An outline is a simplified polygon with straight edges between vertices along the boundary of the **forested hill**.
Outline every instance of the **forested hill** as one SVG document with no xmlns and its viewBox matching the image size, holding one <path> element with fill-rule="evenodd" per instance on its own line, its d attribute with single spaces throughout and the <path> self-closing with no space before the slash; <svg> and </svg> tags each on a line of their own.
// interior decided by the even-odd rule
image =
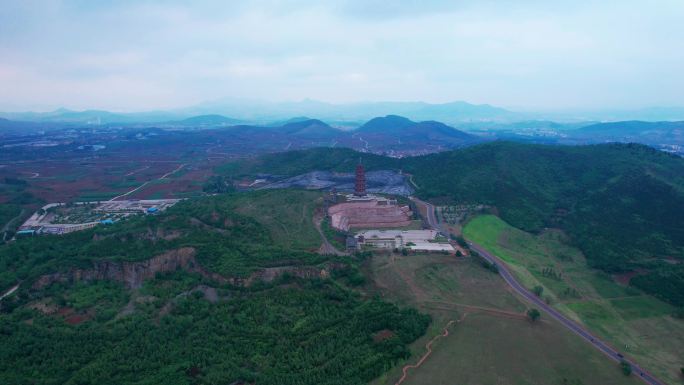
<svg viewBox="0 0 684 385">
<path fill-rule="evenodd" d="M 636 144 L 613 144 L 575 147 L 531 145 L 501 142 L 411 159 L 404 167 L 415 174 L 414 179 L 420 188 L 418 194 L 425 199 L 446 199 L 458 202 L 479 202 L 494 205 L 504 220 L 521 229 L 536 232 L 546 227 L 559 227 L 569 231 L 594 265 L 607 269 L 619 269 L 624 261 L 641 259 L 651 256 L 682 256 L 684 243 L 684 223 L 680 220 L 684 210 L 684 159 Z"/>
<path fill-rule="evenodd" d="M 684 306 L 684 216 L 684 159 L 638 144 L 609 144 L 577 147 L 532 145 L 509 143 L 491 143 L 458 151 L 448 152 L 407 160 L 403 168 L 414 173 L 414 180 L 419 185 L 418 195 L 427 199 L 460 202 L 480 202 L 495 206 L 502 219 L 521 229 L 538 232 L 549 226 L 564 229 L 571 237 L 574 244 L 582 250 L 590 264 L 607 272 L 640 271 L 631 283 L 675 305 Z"/>
<path fill-rule="evenodd" d="M 496 142 L 420 157 L 397 159 L 384 158 L 341 149 L 318 149 L 271 155 L 252 162 L 244 170 L 289 174 L 321 169 L 350 172 L 360 156 L 369 169 L 390 168 L 412 173 L 419 188 L 416 195 L 437 202 L 462 202 L 483 203 L 494 206 L 505 221 L 524 230 L 538 232 L 547 227 L 563 228 L 572 238 L 574 243 L 583 250 L 592 265 L 607 271 L 641 268 L 661 271 L 661 261 L 667 258 L 684 259 L 684 176 L 684 159 L 637 144 L 606 144 L 587 146 L 549 146 L 502 142 Z M 660 276 L 659 281 L 675 278 Z M 668 290 L 677 291 L 681 286 L 674 286 Z"/>
<path fill-rule="evenodd" d="M 23 238 L 0 247 L 0 291 L 20 282 L 19 290 L 0 301 L 0 384 L 226 384 L 319 385 L 366 384 L 411 355 L 408 345 L 425 332 L 431 319 L 413 309 L 401 309 L 392 304 L 360 295 L 353 287 L 364 283 L 358 257 L 334 257 L 315 254 L 322 240 L 311 219 L 321 203 L 320 193 L 290 190 L 225 194 L 183 201 L 159 215 L 129 218 L 119 223 L 61 236 Z"/>
</svg>

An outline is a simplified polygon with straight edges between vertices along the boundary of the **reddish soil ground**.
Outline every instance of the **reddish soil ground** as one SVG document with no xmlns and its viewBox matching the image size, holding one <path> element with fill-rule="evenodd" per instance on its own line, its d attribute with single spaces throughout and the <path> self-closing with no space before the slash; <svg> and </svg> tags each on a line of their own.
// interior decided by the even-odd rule
<svg viewBox="0 0 684 385">
<path fill-rule="evenodd" d="M 636 276 L 644 274 L 644 272 L 642 271 L 631 271 L 633 272 L 629 272 L 618 274 L 614 274 L 613 277 L 615 281 L 622 285 L 627 286 L 632 278 Z"/>
<path fill-rule="evenodd" d="M 416 364 L 407 365 L 403 367 L 402 373 L 402 377 L 394 385 L 399 385 L 405 381 L 408 375 L 409 369 L 414 369 L 420 367 L 431 354 L 432 352 L 432 345 L 437 339 L 447 337 L 449 334 L 449 327 L 455 322 L 461 322 L 467 314 L 466 312 L 460 319 L 456 320 L 450 320 L 443 329 L 443 333 L 436 336 L 432 339 L 426 344 L 426 352 L 420 359 Z"/>
<path fill-rule="evenodd" d="M 375 334 L 373 337 L 373 342 L 378 343 L 391 338 L 395 335 L 394 334 L 391 330 L 385 329 L 383 329 Z"/>
<path fill-rule="evenodd" d="M 76 325 L 84 322 L 90 319 L 92 319 L 93 315 L 91 311 L 84 314 L 80 314 L 76 313 L 74 309 L 69 307 L 65 307 L 58 310 L 54 315 L 61 316 L 65 321 L 65 322 L 71 325 Z"/>
<path fill-rule="evenodd" d="M 46 202 L 61 202 L 77 200 L 84 195 L 93 195 L 102 194 L 102 200 L 106 200 L 108 194 L 112 196 L 124 193 L 150 180 L 154 180 L 175 169 L 181 162 L 177 160 L 118 159 L 91 158 L 86 160 L 40 160 L 14 164 L 9 167 L 0 168 L 0 179 L 7 177 L 18 177 L 30 183 L 27 191 Z M 176 197 L 180 194 L 202 190 L 200 182 L 207 179 L 212 173 L 213 168 L 219 160 L 210 163 L 201 159 L 189 166 L 189 170 L 183 170 L 178 177 L 170 176 L 165 183 L 153 183 L 129 196 L 136 199 L 145 199 L 151 197 Z M 0 202 L 5 201 L 9 198 L 0 194 Z M 35 178 L 26 176 L 38 174 Z"/>
</svg>

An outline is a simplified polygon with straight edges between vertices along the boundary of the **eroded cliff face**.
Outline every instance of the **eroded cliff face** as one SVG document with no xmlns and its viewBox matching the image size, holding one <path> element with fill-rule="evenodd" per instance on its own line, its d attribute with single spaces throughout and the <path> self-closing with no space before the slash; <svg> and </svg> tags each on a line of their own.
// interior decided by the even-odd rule
<svg viewBox="0 0 684 385">
<path fill-rule="evenodd" d="M 101 261 L 95 262 L 94 267 L 89 269 L 74 269 L 70 271 L 43 275 L 31 287 L 38 290 L 55 282 L 110 280 L 123 282 L 127 288 L 139 288 L 146 279 L 152 278 L 158 273 L 169 272 L 181 269 L 193 272 L 199 272 L 199 267 L 195 258 L 196 250 L 189 246 L 161 254 L 145 261 L 134 262 Z"/>
<path fill-rule="evenodd" d="M 328 263 L 321 266 L 287 266 L 267 268 L 256 271 L 246 278 L 226 277 L 206 270 L 200 266 L 196 259 L 196 250 L 190 246 L 169 251 L 145 261 L 133 262 L 97 261 L 92 269 L 75 269 L 65 272 L 54 273 L 41 276 L 32 284 L 32 289 L 41 289 L 57 282 L 71 282 L 105 280 L 111 280 L 124 283 L 127 288 L 134 289 L 141 287 L 144 281 L 155 277 L 157 273 L 173 272 L 180 269 L 200 274 L 219 283 L 226 283 L 237 286 L 249 286 L 256 282 L 270 282 L 286 273 L 299 278 L 328 278 L 331 271 L 343 268 L 345 264 L 335 263 Z"/>
</svg>

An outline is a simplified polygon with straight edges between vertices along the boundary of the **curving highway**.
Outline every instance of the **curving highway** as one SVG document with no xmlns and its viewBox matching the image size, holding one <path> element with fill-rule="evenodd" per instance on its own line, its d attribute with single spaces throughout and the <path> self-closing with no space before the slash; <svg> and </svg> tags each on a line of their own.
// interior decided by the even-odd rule
<svg viewBox="0 0 684 385">
<path fill-rule="evenodd" d="M 498 267 L 499 273 L 507 284 L 516 292 L 521 296 L 545 312 L 554 319 L 577 335 L 579 336 L 613 360 L 617 362 L 625 361 L 631 365 L 633 374 L 639 377 L 646 383 L 652 385 L 666 385 L 659 380 L 640 367 L 632 360 L 624 356 L 619 352 L 611 347 L 605 342 L 593 335 L 586 329 L 576 322 L 570 319 L 546 303 L 519 283 L 502 260 L 475 243 L 468 241 L 470 248 L 476 251 L 485 259 Z M 442 228 L 435 215 L 435 209 L 433 205 L 415 198 L 410 198 L 417 203 L 425 206 L 427 214 L 426 218 L 429 225 L 433 228 L 445 234 L 448 234 Z"/>
</svg>

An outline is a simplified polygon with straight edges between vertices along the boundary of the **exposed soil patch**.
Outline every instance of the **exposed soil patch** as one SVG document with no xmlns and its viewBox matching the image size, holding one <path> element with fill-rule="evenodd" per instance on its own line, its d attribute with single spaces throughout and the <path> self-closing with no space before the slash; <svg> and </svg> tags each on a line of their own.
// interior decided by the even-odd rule
<svg viewBox="0 0 684 385">
<path fill-rule="evenodd" d="M 383 329 L 375 334 L 373 337 L 373 341 L 376 343 L 379 343 L 385 340 L 390 339 L 395 335 L 392 331 L 387 329 Z"/>
<path fill-rule="evenodd" d="M 617 274 L 614 274 L 613 277 L 615 281 L 624 286 L 628 286 L 630 282 L 631 279 L 637 276 L 645 274 L 646 272 L 642 270 L 636 270 L 638 271 L 634 271 Z"/>
</svg>

